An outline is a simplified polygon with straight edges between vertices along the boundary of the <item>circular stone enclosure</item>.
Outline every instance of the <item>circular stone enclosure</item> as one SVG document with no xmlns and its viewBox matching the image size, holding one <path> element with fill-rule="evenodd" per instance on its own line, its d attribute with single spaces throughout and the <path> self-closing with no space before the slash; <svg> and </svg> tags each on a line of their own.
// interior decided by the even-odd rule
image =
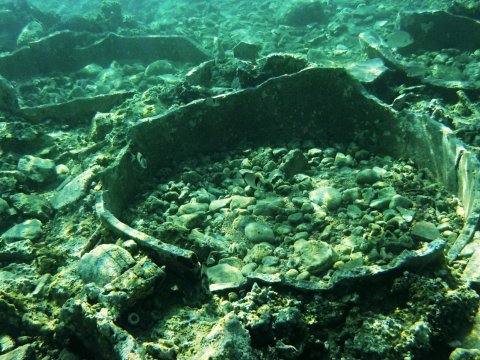
<svg viewBox="0 0 480 360">
<path fill-rule="evenodd" d="M 250 148 L 266 146 L 280 147 L 292 140 L 311 141 L 316 144 L 355 144 L 373 154 L 386 154 L 396 158 L 410 158 L 463 203 L 466 223 L 454 244 L 449 248 L 447 257 L 451 261 L 455 259 L 462 248 L 472 237 L 478 222 L 478 161 L 444 126 L 432 120 L 409 114 L 398 114 L 365 93 L 360 84 L 353 80 L 343 69 L 308 68 L 296 73 L 270 79 L 256 87 L 208 99 L 198 100 L 156 117 L 141 120 L 130 129 L 131 144 L 125 148 L 103 177 L 104 192 L 100 194 L 99 215 L 118 231 L 139 241 L 150 250 L 154 249 L 164 263 L 175 272 L 180 268 L 198 272 L 197 253 L 163 242 L 119 222 L 123 212 L 137 194 L 143 183 L 162 168 L 172 167 L 183 161 L 207 155 L 236 149 L 247 144 Z M 406 253 L 404 257 L 380 269 L 362 269 L 360 277 L 374 271 L 387 272 L 403 267 L 414 266 L 419 258 L 432 259 L 443 255 L 445 242 L 432 241 L 428 245 Z M 319 239 L 316 243 L 296 241 L 295 247 L 298 254 L 311 252 L 324 246 Z M 272 274 L 253 274 L 249 280 L 271 283 L 289 281 Z M 347 281 L 341 272 L 326 288 Z M 268 230 L 258 230 L 264 244 L 272 237 Z M 254 172 L 250 179 L 243 176 L 243 180 L 254 188 L 256 180 Z M 323 271 L 321 264 L 313 264 L 311 270 L 316 275 Z M 233 276 L 233 287 L 240 286 L 232 274 L 227 274 Z M 330 267 L 335 260 L 327 259 Z M 311 289 L 319 290 L 318 286 L 311 285 Z M 190 215 L 188 208 L 182 215 Z M 217 270 L 225 271 L 226 265 Z"/>
</svg>

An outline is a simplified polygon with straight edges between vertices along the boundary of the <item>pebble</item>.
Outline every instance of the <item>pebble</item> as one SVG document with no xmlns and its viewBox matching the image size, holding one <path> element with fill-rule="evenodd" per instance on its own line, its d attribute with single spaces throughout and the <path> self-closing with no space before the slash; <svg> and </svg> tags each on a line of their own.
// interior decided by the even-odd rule
<svg viewBox="0 0 480 360">
<path fill-rule="evenodd" d="M 439 231 L 433 223 L 428 222 L 424 221 L 420 221 L 415 224 L 412 228 L 411 232 L 411 236 L 416 240 L 421 241 L 432 241 L 436 239 L 442 237 Z"/>
<path fill-rule="evenodd" d="M 253 262 L 245 264 L 241 269 L 241 272 L 245 277 L 252 273 L 256 270 L 258 266 L 256 263 Z"/>
<path fill-rule="evenodd" d="M 288 222 L 294 226 L 299 225 L 303 220 L 303 214 L 300 212 L 296 213 L 295 213 L 288 216 Z"/>
<path fill-rule="evenodd" d="M 356 179 L 357 184 L 362 185 L 370 185 L 382 179 L 379 173 L 373 169 L 365 169 L 363 170 L 362 170 L 357 174 Z"/>
<path fill-rule="evenodd" d="M 274 250 L 273 246 L 268 243 L 264 242 L 262 243 L 256 244 L 248 251 L 247 255 L 243 258 L 244 263 L 254 263 L 258 264 L 261 263 L 261 259 L 266 256 L 273 254 Z"/>
<path fill-rule="evenodd" d="M 86 195 L 87 190 L 92 181 L 95 174 L 96 168 L 90 168 L 78 175 L 69 182 L 55 192 L 52 200 L 52 204 L 53 208 L 57 210 L 65 207 L 74 203 Z"/>
<path fill-rule="evenodd" d="M 197 227 L 200 227 L 201 225 L 204 221 L 206 217 L 205 213 L 201 212 L 196 212 L 198 213 L 186 214 L 180 215 L 178 218 L 181 224 L 184 226 L 188 229 L 193 229 Z"/>
<path fill-rule="evenodd" d="M 335 259 L 335 254 L 331 246 L 325 242 L 314 240 L 307 241 L 302 239 L 295 242 L 294 247 L 295 252 L 300 259 L 301 264 L 310 274 L 315 275 L 320 274 L 331 267 L 334 263 Z"/>
<path fill-rule="evenodd" d="M 392 198 L 390 197 L 384 197 L 376 199 L 375 199 L 370 202 L 369 207 L 376 210 L 383 210 L 387 208 L 388 208 Z"/>
<path fill-rule="evenodd" d="M 37 219 L 31 219 L 15 225 L 3 233 L 0 237 L 7 243 L 11 243 L 17 241 L 27 240 L 32 240 L 36 239 L 40 237 L 42 233 L 42 222 Z"/>
<path fill-rule="evenodd" d="M 401 207 L 407 209 L 413 207 L 413 202 L 407 198 L 401 195 L 395 194 L 397 195 L 394 195 L 390 202 L 389 207 L 389 208 L 394 209 L 398 208 L 396 207 Z"/>
<path fill-rule="evenodd" d="M 237 195 L 235 195 L 231 197 L 230 208 L 233 209 L 239 209 L 237 208 L 243 209 L 247 208 L 249 205 L 253 205 L 255 203 L 256 199 L 253 197 L 248 197 Z"/>
<path fill-rule="evenodd" d="M 363 214 L 362 210 L 356 205 L 348 205 L 347 208 L 347 216 L 352 219 L 356 219 L 361 217 Z"/>
<path fill-rule="evenodd" d="M 336 210 L 341 205 L 342 201 L 342 197 L 340 192 L 336 189 L 332 187 L 321 187 L 314 190 L 309 193 L 309 197 L 311 201 L 317 204 L 326 206 L 328 210 Z"/>
<path fill-rule="evenodd" d="M 288 277 L 292 278 L 296 278 L 298 276 L 299 272 L 298 270 L 294 269 L 290 269 L 286 271 L 285 275 Z"/>
<path fill-rule="evenodd" d="M 279 197 L 272 197 L 270 198 L 264 199 L 257 201 L 257 202 L 253 211 L 253 215 L 271 216 L 275 216 L 282 213 L 285 206 L 285 202 L 283 198 Z"/>
<path fill-rule="evenodd" d="M 275 236 L 273 231 L 270 226 L 262 223 L 257 222 L 253 222 L 248 224 L 245 228 L 245 235 L 250 242 L 257 243 L 265 242 L 270 243 L 275 240 Z"/>
<path fill-rule="evenodd" d="M 229 197 L 230 198 L 219 199 L 211 201 L 209 205 L 209 211 L 215 212 L 216 211 L 223 208 L 227 207 L 230 203 L 232 199 Z"/>
<path fill-rule="evenodd" d="M 360 198 L 360 188 L 356 187 L 354 188 L 349 188 L 342 192 L 342 200 L 346 203 L 353 203 Z"/>
<path fill-rule="evenodd" d="M 193 214 L 208 211 L 209 207 L 209 205 L 204 203 L 192 202 L 193 203 L 188 203 L 180 206 L 177 213 L 178 215 L 189 214 Z"/>
<path fill-rule="evenodd" d="M 287 178 L 291 178 L 296 174 L 301 173 L 308 169 L 308 160 L 305 156 L 302 151 L 296 149 L 288 152 L 286 156 L 285 155 L 285 160 L 281 168 Z"/>
</svg>

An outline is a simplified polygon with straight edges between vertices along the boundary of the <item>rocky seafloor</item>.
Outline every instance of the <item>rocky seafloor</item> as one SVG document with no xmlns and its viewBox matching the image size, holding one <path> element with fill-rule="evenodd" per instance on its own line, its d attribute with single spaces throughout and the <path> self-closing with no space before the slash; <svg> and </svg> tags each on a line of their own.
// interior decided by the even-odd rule
<svg viewBox="0 0 480 360">
<path fill-rule="evenodd" d="M 465 204 L 429 171 L 411 159 L 373 152 L 358 142 L 318 139 L 308 133 L 285 140 L 271 138 L 259 144 L 247 139 L 234 148 L 222 148 L 156 167 L 139 151 L 123 154 L 132 142 L 131 129 L 143 119 L 189 111 L 187 104 L 204 101 L 210 109 L 222 107 L 222 96 L 258 88 L 270 80 L 312 68 L 344 68 L 363 92 L 397 114 L 422 114 L 446 127 L 473 154 L 479 149 L 480 8 L 475 1 L 297 1 L 286 4 L 270 0 L 254 2 L 224 0 L 216 2 L 193 1 L 76 3 L 66 8 L 64 2 L 13 1 L 0 5 L 0 264 L 0 359 L 471 359 L 480 358 L 478 282 L 464 279 L 470 258 L 479 251 L 480 237 L 474 230 L 469 243 L 454 259 L 446 257 L 467 227 Z M 134 195 L 114 219 L 100 196 L 111 173 L 121 156 L 144 173 Z M 156 157 L 176 158 L 169 153 L 181 153 L 197 139 L 189 138 Z M 128 179 L 119 176 L 115 186 L 127 188 Z M 466 32 L 473 35 L 466 42 L 461 36 Z M 193 269 L 181 267 L 193 259 Z M 441 28 L 448 36 L 438 36 Z"/>
</svg>

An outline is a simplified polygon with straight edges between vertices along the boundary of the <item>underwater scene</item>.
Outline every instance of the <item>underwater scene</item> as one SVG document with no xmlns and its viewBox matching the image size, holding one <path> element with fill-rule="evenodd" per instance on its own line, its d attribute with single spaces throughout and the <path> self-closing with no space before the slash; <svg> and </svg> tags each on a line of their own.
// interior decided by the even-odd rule
<svg viewBox="0 0 480 360">
<path fill-rule="evenodd" d="M 0 0 L 0 360 L 118 360 L 161 359 L 227 360 L 480 359 L 480 2 L 476 0 L 138 0 L 98 1 L 76 0 Z"/>
</svg>

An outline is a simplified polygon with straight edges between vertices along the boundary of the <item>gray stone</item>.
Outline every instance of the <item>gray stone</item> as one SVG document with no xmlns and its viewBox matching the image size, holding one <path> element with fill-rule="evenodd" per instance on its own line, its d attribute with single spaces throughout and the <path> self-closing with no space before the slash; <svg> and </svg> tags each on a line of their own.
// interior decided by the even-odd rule
<svg viewBox="0 0 480 360">
<path fill-rule="evenodd" d="M 390 197 L 383 197 L 381 198 L 375 199 L 370 202 L 369 207 L 376 210 L 383 210 L 388 208 L 392 198 Z"/>
<path fill-rule="evenodd" d="M 415 216 L 415 210 L 409 209 L 405 209 L 401 207 L 398 207 L 397 210 L 401 215 L 404 220 L 409 223 L 412 222 Z"/>
<path fill-rule="evenodd" d="M 32 240 L 36 239 L 41 236 L 42 232 L 42 222 L 37 219 L 31 219 L 15 225 L 3 233 L 1 237 L 7 243 L 11 243 L 16 241 L 27 240 L 27 239 Z"/>
<path fill-rule="evenodd" d="M 48 201 L 42 197 L 37 195 L 29 195 L 22 193 L 18 193 L 11 196 L 10 199 L 14 207 L 24 215 L 28 217 L 38 218 L 43 221 L 48 221 L 48 220 L 52 214 L 52 207 Z"/>
<path fill-rule="evenodd" d="M 241 41 L 233 47 L 233 51 L 234 57 L 242 60 L 251 61 L 255 61 L 258 56 L 258 54 L 260 50 L 260 46 L 255 44 L 252 44 L 247 42 Z"/>
<path fill-rule="evenodd" d="M 363 214 L 362 210 L 356 205 L 348 205 L 347 208 L 347 216 L 348 214 L 349 218 L 354 219 L 360 218 Z"/>
<path fill-rule="evenodd" d="M 211 201 L 209 205 L 209 211 L 215 212 L 216 211 L 222 208 L 223 208 L 227 207 L 230 203 L 232 199 L 229 197 L 230 198 L 219 199 Z"/>
<path fill-rule="evenodd" d="M 389 205 L 389 208 L 394 209 L 398 208 L 396 207 L 401 207 L 407 209 L 412 207 L 413 206 L 413 202 L 407 198 L 403 196 L 396 194 L 398 195 L 394 195 Z"/>
<path fill-rule="evenodd" d="M 259 266 L 255 263 L 251 262 L 246 264 L 242 267 L 241 272 L 244 276 L 248 276 L 250 274 L 255 271 L 255 269 Z"/>
<path fill-rule="evenodd" d="M 92 140 L 100 141 L 106 138 L 104 137 L 111 132 L 115 124 L 116 119 L 116 115 L 112 113 L 105 113 L 97 112 L 94 116 L 92 120 L 90 131 L 90 135 Z"/>
<path fill-rule="evenodd" d="M 285 155 L 285 160 L 281 168 L 287 178 L 291 178 L 296 174 L 301 173 L 308 169 L 309 165 L 308 164 L 308 159 L 304 155 L 302 151 L 296 149 L 288 152 L 286 156 Z"/>
<path fill-rule="evenodd" d="M 208 335 L 204 338 L 199 340 L 202 348 L 194 358 L 201 360 L 225 359 L 246 360 L 254 360 L 258 358 L 254 353 L 250 343 L 250 336 L 248 332 L 242 325 L 238 318 L 232 313 L 227 314 L 216 323 Z"/>
<path fill-rule="evenodd" d="M 326 206 L 328 210 L 335 210 L 341 205 L 342 201 L 342 197 L 340 192 L 336 189 L 332 187 L 321 187 L 310 192 L 309 197 L 311 201 L 317 204 Z"/>
<path fill-rule="evenodd" d="M 74 203 L 84 196 L 90 184 L 93 180 L 95 173 L 98 168 L 94 167 L 88 169 L 74 178 L 56 191 L 52 200 L 52 205 L 54 209 L 60 209 Z"/>
<path fill-rule="evenodd" d="M 181 224 L 182 225 L 188 229 L 193 229 L 197 227 L 200 227 L 204 221 L 206 217 L 205 213 L 201 212 L 196 212 L 198 213 L 188 214 L 184 214 L 179 216 L 178 219 Z"/>
<path fill-rule="evenodd" d="M 441 235 L 439 231 L 433 223 L 428 222 L 424 221 L 420 221 L 415 224 L 412 228 L 411 232 L 411 236 L 416 240 L 421 241 L 432 241 L 441 237 Z"/>
<path fill-rule="evenodd" d="M 234 289 L 244 285 L 246 283 L 246 279 L 242 274 L 241 270 L 236 267 L 223 263 L 207 268 L 206 274 L 208 279 L 209 285 L 209 290 L 212 292 L 222 291 L 230 289 Z"/>
<path fill-rule="evenodd" d="M 116 279 L 135 264 L 135 261 L 129 252 L 119 246 L 112 244 L 103 244 L 98 246 L 81 258 L 78 264 L 78 273 L 85 284 L 90 283 L 94 283 L 99 286 L 102 287 Z"/>
<path fill-rule="evenodd" d="M 55 168 L 55 164 L 53 160 L 36 157 L 29 155 L 27 155 L 18 160 L 17 169 L 22 172 L 26 175 L 28 179 L 34 182 L 41 183 L 47 182 L 55 179 L 56 173 Z"/>
<path fill-rule="evenodd" d="M 232 198 L 230 205 L 230 208 L 233 209 L 241 208 L 242 209 L 246 208 L 250 205 L 253 205 L 256 201 L 254 197 L 249 197 L 237 195 L 233 195 Z"/>
<path fill-rule="evenodd" d="M 244 263 L 253 263 L 260 264 L 263 258 L 263 257 L 271 255 L 274 251 L 274 247 L 271 244 L 264 242 L 263 243 L 255 244 L 248 252 L 244 259 Z"/>
<path fill-rule="evenodd" d="M 292 226 L 285 224 L 284 224 L 277 226 L 275 229 L 276 233 L 282 235 L 286 235 L 292 232 L 293 232 L 294 228 Z"/>
<path fill-rule="evenodd" d="M 294 251 L 299 257 L 301 265 L 312 275 L 318 275 L 331 267 L 335 261 L 335 254 L 331 246 L 325 242 L 314 240 L 307 241 L 302 239 L 295 242 L 294 247 Z"/>
<path fill-rule="evenodd" d="M 342 200 L 347 203 L 352 203 L 356 201 L 356 200 L 360 198 L 360 188 L 356 187 L 354 188 L 349 188 L 342 192 Z"/>
<path fill-rule="evenodd" d="M 372 169 L 365 169 L 363 170 L 362 170 L 357 174 L 356 179 L 357 184 L 362 185 L 369 185 L 381 180 L 381 176 L 376 170 Z"/>
<path fill-rule="evenodd" d="M 275 237 L 274 233 L 270 226 L 257 222 L 253 222 L 248 224 L 245 228 L 245 235 L 250 242 L 256 243 L 267 242 L 269 243 L 274 241 Z"/>
<path fill-rule="evenodd" d="M 262 199 L 257 202 L 253 211 L 253 215 L 271 216 L 275 216 L 283 212 L 285 206 L 285 202 L 283 198 L 279 197 L 271 197 L 273 198 Z"/>
<path fill-rule="evenodd" d="M 208 210 L 210 205 L 203 203 L 191 202 L 180 206 L 177 213 L 179 215 L 188 214 L 192 214 L 209 211 Z"/>
<path fill-rule="evenodd" d="M 292 214 L 288 216 L 288 222 L 294 226 L 295 226 L 299 224 L 303 221 L 303 215 L 301 212 L 297 212 L 297 213 Z"/>
<path fill-rule="evenodd" d="M 175 67 L 168 61 L 166 60 L 161 59 L 153 62 L 146 67 L 145 72 L 145 76 L 156 76 L 166 74 L 174 74 L 176 71 Z"/>
</svg>

